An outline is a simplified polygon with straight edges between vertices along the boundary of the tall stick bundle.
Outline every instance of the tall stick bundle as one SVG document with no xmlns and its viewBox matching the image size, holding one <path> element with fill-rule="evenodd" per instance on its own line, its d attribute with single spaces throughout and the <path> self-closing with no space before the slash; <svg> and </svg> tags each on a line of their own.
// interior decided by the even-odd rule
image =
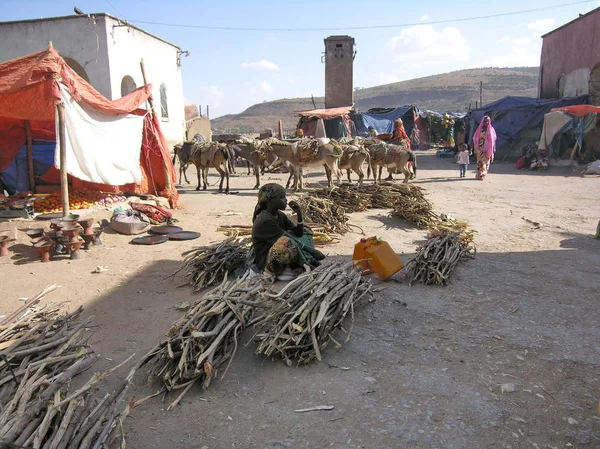
<svg viewBox="0 0 600 449">
<path fill-rule="evenodd" d="M 206 294 L 188 311 L 184 317 L 174 323 L 167 334 L 167 338 L 143 358 L 142 364 L 146 365 L 150 373 L 161 378 L 168 390 L 185 389 L 173 403 L 168 409 L 172 409 L 195 383 L 201 383 L 206 390 L 219 369 L 226 362 L 231 361 L 236 351 L 239 335 L 252 318 L 256 306 L 260 305 L 259 295 L 264 289 L 262 278 L 258 277 L 249 279 L 246 275 L 240 279 L 223 283 L 215 289 Z"/>
<path fill-rule="evenodd" d="M 181 266 L 174 275 L 183 272 L 185 276 L 189 279 L 189 284 L 193 285 L 194 291 L 198 291 L 209 286 L 216 285 L 223 281 L 229 273 L 234 273 L 239 270 L 243 270 L 246 264 L 246 260 L 251 246 L 251 240 L 246 238 L 241 238 L 236 235 L 221 242 L 210 245 L 198 247 L 183 253 L 184 259 Z"/>
<path fill-rule="evenodd" d="M 336 260 L 325 263 L 311 272 L 300 276 L 286 285 L 277 295 L 267 295 L 278 300 L 281 303 L 258 321 L 260 343 L 256 353 L 268 356 L 276 354 L 282 357 L 289 366 L 295 364 L 299 365 L 322 359 L 322 352 L 331 340 L 338 345 L 332 334 L 339 329 L 343 330 L 343 320 L 350 313 L 352 324 L 354 315 L 354 305 L 363 297 L 372 297 L 371 284 L 362 279 L 360 269 L 352 268 L 352 263 Z M 347 330 L 346 342 L 350 336 L 350 330 Z"/>
<path fill-rule="evenodd" d="M 468 257 L 473 257 L 475 249 L 471 244 L 472 240 L 472 235 L 466 235 L 462 232 L 442 232 L 438 234 L 430 235 L 427 241 L 418 248 L 415 258 L 410 261 L 406 268 L 410 281 L 410 285 L 416 282 L 420 282 L 426 285 L 446 285 L 449 281 L 450 276 L 458 263 Z"/>
<path fill-rule="evenodd" d="M 13 322 L 0 326 L 0 441 L 35 448 L 63 449 L 68 448 L 83 449 L 103 447 L 119 420 L 124 416 L 123 403 L 134 369 L 119 390 L 112 394 L 106 394 L 102 400 L 96 400 L 90 392 L 93 386 L 132 358 L 103 373 L 96 373 L 81 387 L 72 393 L 68 389 L 72 379 L 91 367 L 96 360 L 82 335 L 93 316 L 84 321 L 79 319 L 83 309 L 79 309 L 71 314 L 60 316 L 58 309 L 36 312 L 28 310 Z"/>
<path fill-rule="evenodd" d="M 300 197 L 297 201 L 301 208 L 303 215 L 303 221 L 313 223 L 322 226 L 329 232 L 341 234 L 347 233 L 350 229 L 348 223 L 349 219 L 344 208 L 341 207 L 331 200 L 326 198 L 319 198 L 306 195 Z"/>
</svg>

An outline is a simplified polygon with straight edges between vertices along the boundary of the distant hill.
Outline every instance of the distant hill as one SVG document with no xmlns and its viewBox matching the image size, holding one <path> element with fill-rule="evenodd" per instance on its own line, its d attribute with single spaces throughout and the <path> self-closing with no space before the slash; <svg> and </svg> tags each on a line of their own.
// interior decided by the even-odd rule
<svg viewBox="0 0 600 449">
<path fill-rule="evenodd" d="M 483 101 L 485 105 L 508 95 L 537 97 L 538 75 L 538 67 L 522 67 L 520 68 L 487 68 L 463 70 L 378 86 L 355 90 L 355 107 L 363 111 L 377 107 L 393 107 L 412 104 L 423 110 L 433 110 L 441 112 L 465 112 L 479 101 L 479 84 L 483 81 Z M 293 99 L 282 99 L 253 105 L 241 113 L 222 116 L 211 121 L 214 133 L 256 133 L 268 128 L 277 129 L 278 120 L 282 119 L 285 132 L 290 132 L 294 130 L 298 121 L 297 112 L 314 109 L 313 103 L 310 98 L 297 98 Z M 315 97 L 316 108 L 324 108 L 324 97 Z"/>
</svg>

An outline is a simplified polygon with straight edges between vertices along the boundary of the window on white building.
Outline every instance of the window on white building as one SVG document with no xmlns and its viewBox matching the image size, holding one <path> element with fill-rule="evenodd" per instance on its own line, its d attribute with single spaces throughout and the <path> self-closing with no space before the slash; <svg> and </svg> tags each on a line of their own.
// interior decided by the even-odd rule
<svg viewBox="0 0 600 449">
<path fill-rule="evenodd" d="M 163 82 L 160 87 L 160 94 L 161 110 L 161 114 L 162 118 L 167 118 L 169 117 L 168 113 L 167 94 L 166 86 Z"/>
<path fill-rule="evenodd" d="M 121 95 L 122 97 L 134 91 L 137 87 L 137 86 L 134 80 L 131 76 L 127 75 L 125 76 L 124 76 L 121 82 Z"/>
</svg>

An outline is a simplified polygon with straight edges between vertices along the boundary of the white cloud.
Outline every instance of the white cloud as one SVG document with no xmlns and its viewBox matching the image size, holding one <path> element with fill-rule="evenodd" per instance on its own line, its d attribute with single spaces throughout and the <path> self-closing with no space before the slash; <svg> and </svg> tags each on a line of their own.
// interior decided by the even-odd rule
<svg viewBox="0 0 600 449">
<path fill-rule="evenodd" d="M 257 86 L 250 89 L 250 94 L 253 98 L 257 98 L 260 97 L 264 99 L 264 95 L 265 96 L 274 92 L 272 87 L 267 81 L 263 80 Z"/>
<path fill-rule="evenodd" d="M 544 33 L 554 28 L 555 23 L 555 19 L 551 18 L 541 19 L 527 24 L 527 28 L 537 33 Z"/>
<path fill-rule="evenodd" d="M 202 96 L 199 103 L 208 104 L 212 107 L 213 106 L 217 108 L 220 107 L 225 96 L 223 91 L 222 91 L 216 86 L 205 86 L 198 88 Z"/>
<path fill-rule="evenodd" d="M 296 80 L 294 79 L 288 79 L 288 84 L 290 85 L 294 85 L 296 84 Z"/>
<path fill-rule="evenodd" d="M 265 40 L 269 42 L 278 42 L 279 40 L 279 39 L 276 34 L 270 32 L 265 35 Z"/>
<path fill-rule="evenodd" d="M 503 41 L 508 44 L 504 53 L 493 57 L 488 61 L 485 61 L 482 66 L 506 67 L 537 66 L 540 62 L 541 43 L 539 39 L 534 39 L 527 37 L 519 37 Z"/>
<path fill-rule="evenodd" d="M 243 68 L 255 69 L 272 70 L 279 70 L 279 66 L 271 61 L 265 60 L 264 59 L 259 61 L 247 63 L 247 62 L 242 63 L 241 66 Z"/>
<path fill-rule="evenodd" d="M 398 36 L 391 39 L 388 44 L 393 54 L 392 61 L 407 68 L 419 68 L 429 64 L 442 64 L 460 61 L 465 62 L 469 60 L 470 48 L 466 40 L 458 28 L 452 27 L 447 27 L 437 32 L 432 25 L 418 25 L 404 29 Z"/>
<path fill-rule="evenodd" d="M 270 85 L 267 81 L 262 81 L 259 86 L 262 91 L 266 93 L 272 93 L 273 91 L 272 87 Z"/>
<path fill-rule="evenodd" d="M 426 21 L 430 19 L 430 16 L 426 14 L 422 16 L 421 16 L 419 20 L 422 21 Z"/>
</svg>

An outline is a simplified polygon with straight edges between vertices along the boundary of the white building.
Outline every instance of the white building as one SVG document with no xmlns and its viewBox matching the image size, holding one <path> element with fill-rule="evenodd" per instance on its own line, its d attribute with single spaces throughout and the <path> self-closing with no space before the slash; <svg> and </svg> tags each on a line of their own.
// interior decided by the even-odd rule
<svg viewBox="0 0 600 449">
<path fill-rule="evenodd" d="M 94 14 L 5 22 L 0 22 L 0 63 L 46 49 L 49 41 L 70 66 L 104 96 L 112 100 L 119 98 L 144 84 L 140 63 L 143 58 L 148 83 L 152 84 L 156 112 L 161 119 L 162 130 L 171 146 L 185 140 L 185 123 L 183 89 L 180 61 L 182 52 L 179 47 L 109 14 Z"/>
</svg>

